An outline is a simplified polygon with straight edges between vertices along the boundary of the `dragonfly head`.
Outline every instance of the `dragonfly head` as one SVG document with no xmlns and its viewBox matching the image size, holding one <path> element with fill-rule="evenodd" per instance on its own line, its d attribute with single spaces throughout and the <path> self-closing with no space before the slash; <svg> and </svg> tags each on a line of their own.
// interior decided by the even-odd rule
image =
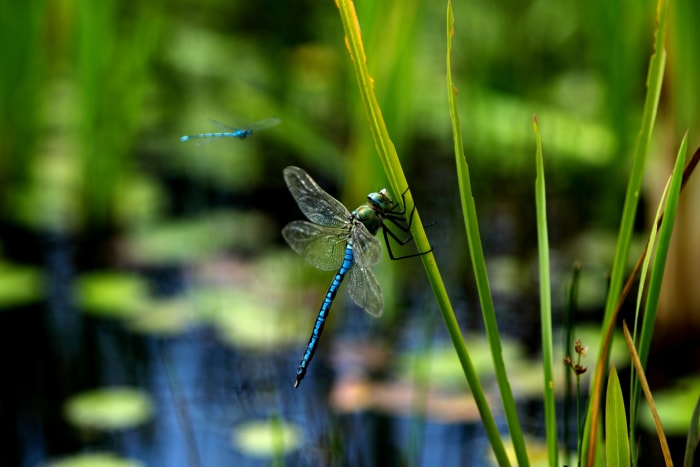
<svg viewBox="0 0 700 467">
<path fill-rule="evenodd" d="M 367 197 L 371 205 L 378 209 L 382 211 L 391 211 L 394 204 L 385 188 L 384 188 L 377 192 L 370 193 Z"/>
</svg>

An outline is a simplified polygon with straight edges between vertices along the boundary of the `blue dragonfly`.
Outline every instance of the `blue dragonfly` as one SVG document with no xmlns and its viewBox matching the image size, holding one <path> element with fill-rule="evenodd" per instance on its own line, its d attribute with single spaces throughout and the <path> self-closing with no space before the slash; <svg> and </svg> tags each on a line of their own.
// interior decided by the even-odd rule
<svg viewBox="0 0 700 467">
<path fill-rule="evenodd" d="M 385 221 L 390 221 L 407 234 L 411 226 L 404 221 L 405 210 L 392 201 L 385 189 L 368 194 L 368 202 L 351 212 L 341 203 L 326 192 L 302 169 L 291 166 L 284 169 L 283 173 L 286 184 L 301 210 L 310 221 L 293 221 L 283 228 L 282 235 L 293 250 L 318 269 L 330 271 L 337 270 L 322 303 L 308 344 L 298 367 L 294 388 L 298 387 L 305 375 L 316 350 L 334 298 L 343 280 L 347 275 L 349 293 L 354 302 L 374 317 L 381 317 L 383 310 L 383 297 L 378 281 L 370 269 L 381 258 L 381 245 L 375 234 L 382 228 L 390 259 L 400 259 L 422 255 L 430 251 L 403 256 L 394 256 L 389 244 L 388 235 L 402 245 L 408 244 L 412 237 L 403 240 L 385 226 Z M 414 206 L 409 219 L 413 217 Z"/>
<path fill-rule="evenodd" d="M 244 139 L 251 135 L 255 131 L 261 130 L 275 126 L 280 123 L 280 119 L 276 117 L 269 117 L 241 128 L 234 128 L 211 119 L 210 122 L 222 129 L 222 132 L 217 132 L 203 133 L 192 135 L 186 135 L 181 137 L 179 141 L 184 142 L 201 139 L 208 139 L 210 140 L 222 138 L 233 138 Z"/>
</svg>

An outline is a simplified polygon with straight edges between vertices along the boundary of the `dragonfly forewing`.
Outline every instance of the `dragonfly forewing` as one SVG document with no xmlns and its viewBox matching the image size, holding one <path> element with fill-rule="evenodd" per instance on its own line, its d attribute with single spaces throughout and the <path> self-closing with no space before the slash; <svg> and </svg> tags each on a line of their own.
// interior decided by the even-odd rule
<svg viewBox="0 0 700 467">
<path fill-rule="evenodd" d="M 338 270 L 343 260 L 346 246 L 347 232 L 340 228 L 323 226 L 304 221 L 293 221 L 285 226 L 282 231 L 282 235 L 294 251 L 305 259 L 313 266 L 322 270 Z"/>
<path fill-rule="evenodd" d="M 383 312 L 383 297 L 380 286 L 376 278 L 370 269 L 363 267 L 355 263 L 348 273 L 348 287 L 349 293 L 354 302 L 374 317 L 380 317 Z"/>
<path fill-rule="evenodd" d="M 359 266 L 367 268 L 373 266 L 378 263 L 381 258 L 381 243 L 376 236 L 372 235 L 363 224 L 358 222 L 352 228 L 352 234 L 354 254 L 354 262 Z"/>
<path fill-rule="evenodd" d="M 345 206 L 326 192 L 304 171 L 297 167 L 290 166 L 285 168 L 283 172 L 286 184 L 297 203 L 300 209 L 309 220 L 316 224 L 339 227 L 347 224 L 350 218 L 350 213 Z"/>
<path fill-rule="evenodd" d="M 241 131 L 250 130 L 255 131 L 264 129 L 272 127 L 277 125 L 280 123 L 280 119 L 276 117 L 269 117 L 259 121 L 237 128 L 230 126 L 213 119 L 209 119 L 208 118 L 209 122 L 223 130 L 223 131 L 232 133 L 237 131 Z"/>
</svg>

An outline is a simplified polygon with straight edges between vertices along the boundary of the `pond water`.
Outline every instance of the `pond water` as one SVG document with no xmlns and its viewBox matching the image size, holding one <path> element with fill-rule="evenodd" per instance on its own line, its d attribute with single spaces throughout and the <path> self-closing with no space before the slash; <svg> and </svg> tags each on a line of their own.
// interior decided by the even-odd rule
<svg viewBox="0 0 700 467">
<path fill-rule="evenodd" d="M 0 352 L 4 357 L 7 384 L 2 385 L 1 431 L 8 447 L 2 454 L 2 464 L 33 467 L 87 455 L 112 455 L 96 465 L 119 461 L 142 465 L 197 466 L 236 465 L 494 465 L 491 450 L 459 366 L 431 297 L 421 290 L 419 261 L 400 261 L 395 277 L 378 267 L 380 280 L 390 302 L 406 310 L 374 320 L 352 303 L 342 286 L 320 349 L 299 389 L 293 389 L 294 375 L 313 322 L 313 315 L 332 273 L 316 272 L 284 248 L 265 256 L 215 254 L 208 259 L 168 266 L 125 264 L 103 269 L 81 266 L 81 249 L 95 245 L 58 234 L 9 236 L 4 241 L 27 256 L 18 259 L 35 264 L 37 295 L 0 312 Z M 538 339 L 537 306 L 528 270 L 532 265 L 501 254 L 491 261 L 494 296 L 504 334 L 504 353 L 532 452 L 547 454 L 541 446 L 544 431 Z M 470 286 L 451 284 L 468 343 L 502 433 L 507 437 L 507 427 L 500 411 L 487 343 L 479 332 L 480 325 Z M 512 208 L 502 202 L 494 203 L 485 218 L 486 249 L 518 254 L 509 236 L 520 229 Z M 449 244 L 449 217 L 430 234 L 435 245 Z M 221 212 L 205 220 L 210 235 L 229 225 Z M 107 251 L 122 251 L 124 240 L 109 239 Z M 593 295 L 601 296 L 602 276 L 588 285 Z M 557 386 L 561 388 L 564 368 L 557 365 Z M 437 247 L 437 259 L 448 263 L 446 251 Z M 140 252 L 149 241 L 132 241 Z M 196 238 L 188 225 L 184 239 Z M 595 334 L 583 340 L 595 347 Z"/>
</svg>

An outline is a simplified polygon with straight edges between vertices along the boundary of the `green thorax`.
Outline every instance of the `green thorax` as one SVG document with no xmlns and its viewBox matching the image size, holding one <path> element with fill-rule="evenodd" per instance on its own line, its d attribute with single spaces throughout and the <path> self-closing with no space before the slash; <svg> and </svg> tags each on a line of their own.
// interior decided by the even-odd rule
<svg viewBox="0 0 700 467">
<path fill-rule="evenodd" d="M 375 235 L 384 222 L 385 214 L 394 210 L 394 205 L 385 188 L 377 192 L 369 193 L 368 198 L 369 202 L 360 206 L 352 212 L 353 218 L 362 222 L 366 228 L 371 234 Z"/>
</svg>

